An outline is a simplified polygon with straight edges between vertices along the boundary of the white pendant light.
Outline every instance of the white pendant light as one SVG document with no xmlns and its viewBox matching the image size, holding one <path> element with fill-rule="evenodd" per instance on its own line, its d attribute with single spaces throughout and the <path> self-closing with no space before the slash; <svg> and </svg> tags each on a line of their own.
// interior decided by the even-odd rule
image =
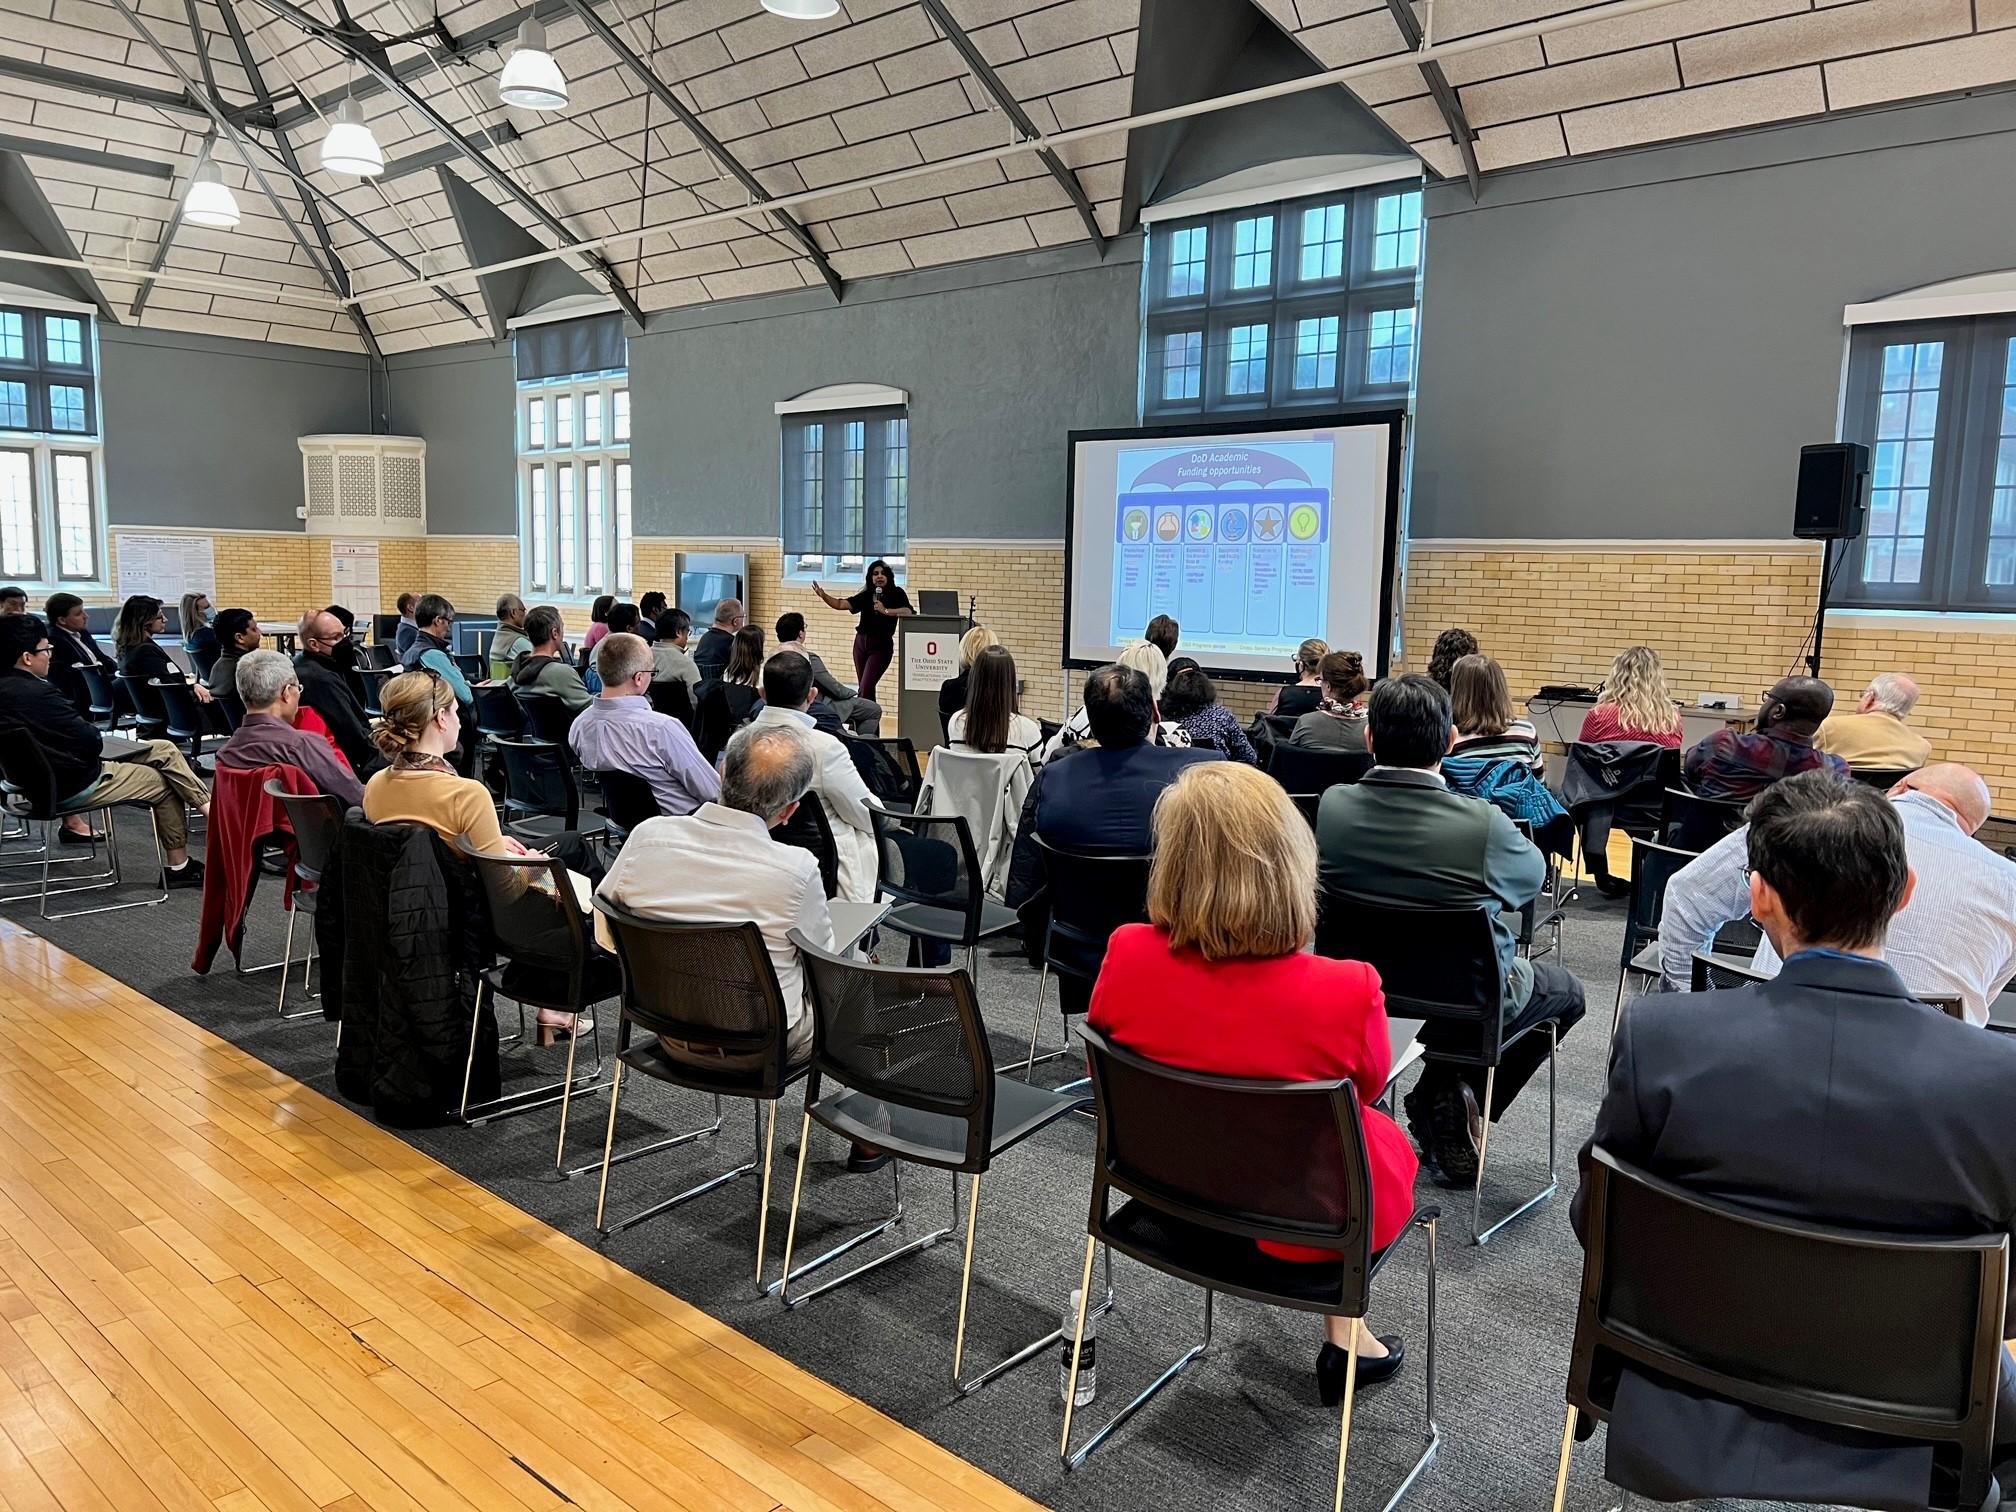
<svg viewBox="0 0 2016 1512">
<path fill-rule="evenodd" d="M 327 172 L 348 177 L 369 178 L 381 175 L 386 167 L 383 151 L 363 118 L 361 107 L 353 98 L 346 98 L 338 106 L 320 149 L 320 166 Z"/>
<path fill-rule="evenodd" d="M 515 48 L 506 61 L 499 82 L 499 95 L 504 104 L 533 110 L 554 111 L 564 109 L 568 103 L 567 83 L 556 61 L 547 50 L 543 26 L 529 14 L 519 28 Z"/>
<path fill-rule="evenodd" d="M 839 0 L 761 0 L 762 9 L 786 19 L 809 21 L 829 19 L 840 11 Z"/>
<path fill-rule="evenodd" d="M 205 162 L 196 170 L 184 200 L 180 218 L 184 223 L 206 229 L 229 230 L 236 228 L 240 221 L 240 211 L 232 192 L 223 182 L 214 164 Z"/>
</svg>

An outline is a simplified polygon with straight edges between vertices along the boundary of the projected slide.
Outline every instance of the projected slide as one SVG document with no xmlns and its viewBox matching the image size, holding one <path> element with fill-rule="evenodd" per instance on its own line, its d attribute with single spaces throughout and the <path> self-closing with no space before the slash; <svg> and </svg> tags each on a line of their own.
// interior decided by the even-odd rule
<svg viewBox="0 0 2016 1512">
<path fill-rule="evenodd" d="M 1163 429 L 1073 433 L 1068 534 L 1070 551 L 1065 648 L 1066 662 L 1081 667 L 1110 661 L 1158 615 L 1180 624 L 1180 650 L 1216 674 L 1283 676 L 1302 641 L 1314 637 L 1363 654 L 1369 668 L 1383 664 L 1398 513 L 1398 415 L 1333 416 L 1324 423 L 1227 431 Z"/>
<path fill-rule="evenodd" d="M 1321 634 L 1327 622 L 1328 550 L 1334 443 L 1321 440 L 1260 446 L 1145 446 L 1121 451 L 1117 464 L 1119 491 L 1114 508 L 1115 547 L 1110 638 L 1117 644 L 1139 637 L 1150 619 L 1166 613 L 1185 626 L 1187 643 L 1200 650 L 1278 654 L 1282 644 Z"/>
</svg>

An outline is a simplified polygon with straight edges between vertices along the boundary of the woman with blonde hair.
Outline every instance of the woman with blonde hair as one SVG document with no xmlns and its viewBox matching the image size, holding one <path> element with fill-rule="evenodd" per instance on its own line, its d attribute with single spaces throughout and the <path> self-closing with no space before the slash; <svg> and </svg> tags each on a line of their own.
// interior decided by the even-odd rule
<svg viewBox="0 0 2016 1512">
<path fill-rule="evenodd" d="M 1307 954 L 1317 918 L 1317 850 L 1311 830 L 1277 781 L 1241 763 L 1212 761 L 1187 766 L 1156 802 L 1147 924 L 1128 924 L 1114 933 L 1090 1000 L 1088 1026 L 1144 1058 L 1189 1071 L 1232 1077 L 1293 1081 L 1352 1080 L 1361 1100 L 1373 1209 L 1366 1217 L 1375 1251 L 1395 1241 L 1412 1215 L 1417 1156 L 1398 1124 L 1373 1107 L 1390 1073 L 1391 1049 L 1380 979 L 1371 965 Z M 1342 1394 L 1351 1331 L 1348 1319 L 1327 1318 L 1316 1374 L 1324 1404 L 1333 1406 Z M 1392 1377 L 1405 1355 L 1401 1337 L 1359 1332 L 1357 1384 L 1369 1385 Z M 1266 1251 L 1283 1260 L 1335 1263 L 1335 1251 L 1269 1244 Z M 1301 1153 L 1283 1149 L 1284 1162 Z"/>
<path fill-rule="evenodd" d="M 955 676 L 941 683 L 938 696 L 938 707 L 942 723 L 948 726 L 951 717 L 965 708 L 969 695 L 969 680 L 973 665 L 981 651 L 1000 644 L 995 632 L 985 626 L 975 625 L 966 631 L 959 643 L 959 670 Z"/>
<path fill-rule="evenodd" d="M 1614 658 L 1595 705 L 1585 717 L 1577 740 L 1583 743 L 1614 742 L 1647 742 L 1675 749 L 1681 744 L 1682 730 L 1681 718 L 1666 681 L 1659 655 L 1650 647 L 1639 645 L 1621 652 Z"/>
<path fill-rule="evenodd" d="M 1322 692 L 1320 669 L 1324 658 L 1330 654 L 1330 646 L 1320 638 L 1309 638 L 1301 642 L 1297 650 L 1294 666 L 1298 679 L 1296 683 L 1281 687 L 1267 710 L 1267 714 L 1296 719 L 1320 707 Z"/>
<path fill-rule="evenodd" d="M 1458 734 L 1450 755 L 1511 758 L 1537 768 L 1543 763 L 1536 729 L 1529 721 L 1516 717 L 1503 667 L 1489 657 L 1472 653 L 1457 660 L 1450 670 L 1451 715 Z"/>
</svg>

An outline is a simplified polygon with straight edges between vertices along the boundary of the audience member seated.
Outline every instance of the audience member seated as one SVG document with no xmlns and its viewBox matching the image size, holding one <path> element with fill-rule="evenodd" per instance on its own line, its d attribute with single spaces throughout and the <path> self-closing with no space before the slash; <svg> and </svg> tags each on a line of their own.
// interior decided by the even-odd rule
<svg viewBox="0 0 2016 1512">
<path fill-rule="evenodd" d="M 1016 668 L 1011 652 L 998 644 L 981 649 L 969 670 L 969 689 L 965 707 L 952 715 L 947 728 L 950 742 L 993 754 L 1015 749 L 1031 754 L 1043 741 L 1040 725 L 1020 712 Z"/>
<path fill-rule="evenodd" d="M 605 620 L 605 635 L 621 633 L 639 635 L 639 626 L 641 622 L 641 613 L 636 605 L 620 601 L 611 605 Z"/>
<path fill-rule="evenodd" d="M 1157 743 L 1181 747 L 1183 740 L 1174 724 L 1163 721 L 1158 704 L 1166 689 L 1169 665 L 1161 650 L 1145 639 L 1130 642 L 1122 651 L 1115 664 L 1141 672 L 1149 682 L 1151 703 L 1156 708 L 1150 738 Z M 1044 745 L 1040 760 L 1047 762 L 1070 747 L 1093 740 L 1087 707 L 1082 705 Z"/>
<path fill-rule="evenodd" d="M 1509 688 L 1503 669 L 1492 659 L 1478 654 L 1459 659 L 1451 669 L 1450 684 L 1451 712 L 1459 734 L 1451 755 L 1516 759 L 1536 768 L 1544 764 L 1535 727 L 1527 720 L 1516 717 Z"/>
<path fill-rule="evenodd" d="M 317 713 L 352 770 L 366 776 L 383 761 L 370 737 L 368 717 L 365 712 L 366 690 L 356 663 L 356 647 L 346 627 L 331 609 L 306 613 L 299 624 L 299 650 L 293 663 L 300 683 L 300 705 Z"/>
<path fill-rule="evenodd" d="M 1686 752 L 1682 768 L 1691 790 L 1702 797 L 1748 800 L 1783 778 L 1814 770 L 1826 770 L 1842 776 L 1849 770 L 1843 758 L 1815 749 L 1813 736 L 1829 714 L 1833 700 L 1832 688 L 1814 677 L 1792 676 L 1781 679 L 1767 692 L 1753 731 L 1745 733 L 1726 727 L 1714 731 Z"/>
<path fill-rule="evenodd" d="M 804 655 L 810 663 L 819 699 L 829 705 L 841 723 L 863 739 L 878 738 L 883 710 L 878 702 L 859 696 L 858 688 L 842 683 L 830 673 L 820 656 L 806 645 L 806 621 L 804 616 L 794 611 L 780 617 L 775 626 L 779 650 L 790 649 Z"/>
<path fill-rule="evenodd" d="M 1266 712 L 1270 715 L 1295 719 L 1319 708 L 1323 695 L 1320 673 L 1321 662 L 1331 652 L 1327 643 L 1317 638 L 1303 640 L 1298 648 L 1294 663 L 1297 682 L 1278 689 Z"/>
<path fill-rule="evenodd" d="M 1585 1013 L 1581 982 L 1555 962 L 1534 963 L 1516 954 L 1516 915 L 1538 895 L 1547 871 L 1544 857 L 1498 808 L 1450 792 L 1439 768 L 1456 740 L 1448 697 L 1431 678 L 1410 674 L 1376 686 L 1368 704 L 1368 745 L 1377 763 L 1359 783 L 1334 785 L 1321 799 L 1316 832 L 1325 891 L 1375 903 L 1450 908 L 1483 906 L 1492 909 L 1503 988 L 1503 1038 L 1551 1020 L 1563 1038 Z M 1547 1036 L 1533 1031 L 1505 1050 L 1495 1081 L 1495 1107 L 1481 1109 L 1485 1069 L 1430 1060 L 1404 1105 L 1416 1141 L 1450 1184 L 1466 1187 L 1475 1181 L 1483 1115 L 1498 1121 L 1547 1056 Z M 1453 1039 L 1471 1039 L 1473 1032 L 1430 1022 L 1420 1038 L 1431 1053 Z"/>
<path fill-rule="evenodd" d="M 654 682 L 682 681 L 687 687 L 690 699 L 702 682 L 700 670 L 687 648 L 691 637 L 691 616 L 684 610 L 672 608 L 664 611 L 656 623 L 656 638 L 653 644 Z"/>
<path fill-rule="evenodd" d="M 593 601 L 590 614 L 591 624 L 582 641 L 580 649 L 583 656 L 590 656 L 603 637 L 609 633 L 608 616 L 617 601 L 614 595 L 602 594 Z"/>
<path fill-rule="evenodd" d="M 530 646 L 520 658 L 511 679 L 514 688 L 556 696 L 569 712 L 578 713 L 590 705 L 594 698 L 566 654 L 564 642 L 564 624 L 559 610 L 548 606 L 540 606 L 530 611 L 526 619 L 525 634 Z"/>
<path fill-rule="evenodd" d="M 110 684 L 118 670 L 115 661 L 100 648 L 88 628 L 86 611 L 82 600 L 74 594 L 61 592 L 50 596 L 45 605 L 46 627 L 52 650 L 50 663 L 43 675 L 67 699 L 78 714 L 87 716 L 91 707 L 90 689 L 76 669 L 81 666 L 95 667 Z"/>
<path fill-rule="evenodd" d="M 53 659 L 53 640 L 39 616 L 0 616 L 0 729 L 9 739 L 32 738 L 49 764 L 59 802 L 88 790 L 107 803 L 134 800 L 148 805 L 167 868 L 167 887 L 200 886 L 203 864 L 188 856 L 187 806 L 208 814 L 210 792 L 177 748 L 165 739 L 147 741 L 143 752 L 127 760 L 109 762 L 102 760 L 103 733 L 76 711 L 48 679 L 47 669 Z"/>
<path fill-rule="evenodd" d="M 420 595 L 410 592 L 401 592 L 396 601 L 396 609 L 399 616 L 399 624 L 395 632 L 393 648 L 395 659 L 401 659 L 419 631 L 414 618 L 416 608 Z"/>
<path fill-rule="evenodd" d="M 1191 747 L 1213 749 L 1234 760 L 1257 766 L 1258 756 L 1243 727 L 1229 709 L 1217 701 L 1217 691 L 1209 676 L 1193 664 L 1170 673 L 1160 711 L 1175 726 Z"/>
<path fill-rule="evenodd" d="M 1354 651 L 1332 651 L 1318 664 L 1322 698 L 1317 708 L 1297 718 L 1290 736 L 1290 743 L 1301 747 L 1357 753 L 1365 750 L 1365 701 L 1370 685 L 1364 674 L 1362 654 Z"/>
<path fill-rule="evenodd" d="M 1913 888 L 1928 881 L 1907 854 L 1908 809 L 1868 788 L 1810 771 L 1770 786 L 1754 801 L 1746 842 L 1751 912 L 1785 965 L 1772 982 L 1693 997 L 1683 1009 L 1651 996 L 1626 1007 L 1610 1057 L 1609 1081 L 1589 1144 L 1680 1187 L 1787 1218 L 1890 1235 L 1967 1237 L 2016 1229 L 2016 1143 L 2009 1138 L 2010 1087 L 2016 1084 L 2016 1041 L 1955 1022 L 1918 1004 L 1885 953 L 1890 922 L 1917 909 Z M 1719 1498 L 1810 1501 L 1874 1507 L 1924 1505 L 1932 1458 L 1929 1447 L 1897 1448 L 1701 1394 L 1627 1365 L 1608 1433 L 1607 1479 L 1661 1501 Z M 2016 1457 L 2016 1369 L 2005 1355 L 1996 1423 L 1999 1463 Z M 1586 1233 L 1582 1194 L 1573 1208 L 1578 1235 Z M 2016 1292 L 2002 1331 L 2016 1337 Z"/>
<path fill-rule="evenodd" d="M 1586 714 L 1577 738 L 1580 743 L 1646 742 L 1677 749 L 1683 740 L 1681 716 L 1666 682 L 1660 658 L 1651 647 L 1634 646 L 1616 655 L 1593 708 Z"/>
<path fill-rule="evenodd" d="M 1917 879 L 1911 907 L 1900 912 L 1890 925 L 1884 954 L 1912 992 L 1961 998 L 1970 1021 L 1984 1025 L 1996 996 L 2016 977 L 2016 864 L 1973 838 L 1991 814 L 1991 793 L 1982 777 L 1960 764 L 1941 763 L 1919 769 L 1901 780 L 1889 793 L 1903 827 L 1908 860 Z M 1723 838 L 1669 879 L 1661 917 L 1659 939 L 1663 984 L 1670 992 L 1690 990 L 1692 954 L 1710 948 L 1723 925 L 1749 916 L 1748 826 Z M 1780 960 L 1768 940 L 1759 946 L 1752 964 L 1761 971 L 1776 972 Z"/>
<path fill-rule="evenodd" d="M 147 595 L 134 595 L 124 601 L 114 634 L 119 674 L 144 683 L 153 680 L 187 682 L 188 678 L 154 636 L 166 630 L 166 617 L 160 600 Z M 209 704 L 213 695 L 205 685 L 195 684 L 192 691 L 199 703 Z"/>
<path fill-rule="evenodd" d="M 797 731 L 809 745 L 816 763 L 811 786 L 826 812 L 838 852 L 840 896 L 852 901 L 871 902 L 876 892 L 877 852 L 871 809 L 877 806 L 841 739 L 816 728 L 807 710 L 815 694 L 809 662 L 800 652 L 786 650 L 771 656 L 761 669 L 763 707 L 751 723 L 751 729 L 787 728 Z M 737 656 L 742 653 L 745 635 L 762 635 L 758 627 L 746 627 L 737 637 Z"/>
<path fill-rule="evenodd" d="M 491 677 L 498 681 L 509 680 L 518 659 L 529 651 L 530 643 L 525 634 L 526 606 L 522 598 L 514 593 L 506 593 L 497 599 L 495 611 L 499 624 L 491 639 L 488 660 Z"/>
<path fill-rule="evenodd" d="M 1178 621 L 1165 614 L 1158 614 L 1151 619 L 1143 631 L 1143 638 L 1162 652 L 1166 661 L 1173 661 L 1180 639 L 1180 626 Z"/>
<path fill-rule="evenodd" d="M 765 651 L 763 632 L 759 626 L 743 625 L 731 639 L 730 657 L 719 677 L 703 683 L 696 705 L 696 721 L 702 753 L 711 761 L 717 760 L 731 734 L 750 718 L 762 696 L 761 682 Z"/>
<path fill-rule="evenodd" d="M 1815 748 L 1844 759 L 1851 770 L 1889 772 L 1913 770 L 1926 764 L 1932 755 L 1930 742 L 1907 725 L 1907 718 L 1920 696 L 1916 681 L 1902 673 L 1886 672 L 1873 677 L 1854 712 L 1832 714 L 1823 721 L 1814 737 Z"/>
<path fill-rule="evenodd" d="M 28 614 L 26 590 L 15 585 L 0 586 L 0 617 Z"/>
<path fill-rule="evenodd" d="M 481 783 L 458 775 L 450 760 L 460 741 L 459 705 L 447 681 L 415 671 L 389 678 L 379 697 L 384 716 L 374 728 L 374 739 L 390 764 L 365 783 L 361 807 L 371 823 L 405 822 L 423 825 L 460 852 L 535 854 L 501 829 L 492 793 Z M 492 918 L 497 931 L 533 940 L 561 926 L 557 900 L 515 869 L 508 883 L 507 916 Z M 567 831 L 543 848 L 579 876 L 571 878 L 585 908 L 588 888 L 603 875 L 601 864 L 581 835 Z M 548 1044 L 572 1030 L 574 1015 L 542 1009 L 539 1014 L 540 1043 Z"/>
<path fill-rule="evenodd" d="M 1369 965 L 1310 954 L 1316 921 L 1316 847 L 1307 823 L 1277 783 L 1253 769 L 1217 761 L 1185 768 L 1155 807 L 1147 924 L 1125 924 L 1113 934 L 1089 1007 L 1088 1025 L 1144 1058 L 1189 1071 L 1239 1078 L 1290 1081 L 1352 1080 L 1358 1090 L 1371 1183 L 1370 1242 L 1375 1253 L 1398 1239 L 1414 1209 L 1415 1154 L 1395 1122 L 1376 1108 L 1392 1066 L 1388 1026 L 1378 974 Z M 1316 1377 L 1326 1406 L 1341 1398 L 1351 1328 L 1347 1319 L 1326 1318 Z M 1369 1327 L 1360 1332 L 1358 1385 L 1374 1385 L 1398 1371 L 1404 1352 L 1399 1335 L 1375 1336 Z M 1265 1250 L 1285 1260 L 1335 1264 L 1335 1251 L 1266 1243 Z"/>
<path fill-rule="evenodd" d="M 184 649 L 196 660 L 199 672 L 203 669 L 204 660 L 217 654 L 219 646 L 214 628 L 211 624 L 211 601 L 207 595 L 199 591 L 182 594 L 180 601 L 180 615 Z"/>
<path fill-rule="evenodd" d="M 976 624 L 965 632 L 959 643 L 959 670 L 955 676 L 941 683 L 938 696 L 938 708 L 941 719 L 949 724 L 949 718 L 967 705 L 971 665 L 983 649 L 1000 644 L 993 630 Z"/>
<path fill-rule="evenodd" d="M 239 659 L 262 646 L 262 634 L 250 609 L 228 608 L 219 612 L 214 623 L 221 652 L 212 667 L 208 681 L 209 692 L 216 698 L 229 702 L 236 698 L 236 672 Z"/>
<path fill-rule="evenodd" d="M 363 803 L 363 786 L 330 737 L 297 728 L 303 690 L 294 664 L 277 651 L 258 650 L 239 659 L 237 692 L 246 712 L 242 722 L 216 754 L 219 766 L 246 771 L 273 765 L 295 767 L 306 773 L 320 792 L 340 799 L 347 807 Z"/>
<path fill-rule="evenodd" d="M 720 797 L 720 783 L 714 768 L 702 758 L 685 723 L 652 710 L 647 693 L 653 670 L 652 648 L 637 635 L 611 631 L 596 648 L 596 665 L 603 691 L 572 724 L 567 739 L 580 764 L 592 771 L 621 771 L 644 779 L 650 786 L 662 814 L 681 817 Z"/>
<path fill-rule="evenodd" d="M 465 707 L 473 706 L 473 692 L 453 656 L 450 643 L 455 612 L 453 604 L 441 595 L 430 593 L 421 597 L 415 611 L 418 632 L 399 660 L 405 671 L 432 670 L 453 688 L 457 702 Z"/>
<path fill-rule="evenodd" d="M 1479 654 L 1480 646 L 1475 636 L 1465 629 L 1452 627 L 1440 633 L 1433 645 L 1426 674 L 1447 692 L 1451 691 L 1451 675 L 1455 664 L 1464 657 Z"/>
<path fill-rule="evenodd" d="M 668 598 L 663 592 L 654 590 L 645 593 L 638 599 L 639 621 L 635 632 L 649 643 L 655 643 L 657 636 L 657 621 L 668 609 Z"/>
<path fill-rule="evenodd" d="M 1009 878 L 1004 897 L 1007 906 L 1023 911 L 1044 889 L 1043 863 L 1035 838 L 1062 849 L 1117 855 L 1147 855 L 1154 849 L 1151 822 L 1157 799 L 1184 769 L 1196 763 L 1221 760 L 1217 751 L 1162 747 L 1149 743 L 1155 724 L 1155 708 L 1147 675 L 1134 668 L 1113 663 L 1089 674 L 1084 693 L 1088 740 L 1060 758 L 1047 761 L 1039 770 L 1019 818 Z M 1066 1012 L 1083 1012 L 1085 991 L 1073 978 L 1059 977 Z"/>
<path fill-rule="evenodd" d="M 726 598 L 716 604 L 712 623 L 692 652 L 702 683 L 721 678 L 724 674 L 732 652 L 734 636 L 745 624 L 745 612 L 740 599 Z"/>
</svg>

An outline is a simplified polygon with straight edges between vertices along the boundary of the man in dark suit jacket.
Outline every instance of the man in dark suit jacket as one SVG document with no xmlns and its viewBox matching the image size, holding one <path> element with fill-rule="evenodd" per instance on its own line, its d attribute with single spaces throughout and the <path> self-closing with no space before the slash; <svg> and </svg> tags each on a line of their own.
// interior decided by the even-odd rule
<svg viewBox="0 0 2016 1512">
<path fill-rule="evenodd" d="M 1324 891 L 1376 903 L 1453 907 L 1490 906 L 1503 984 L 1502 1031 L 1506 1037 L 1552 1019 L 1561 1038 L 1585 1013 L 1580 980 L 1555 963 L 1535 964 L 1517 955 L 1514 916 L 1536 897 L 1546 877 L 1545 858 L 1497 807 L 1448 790 L 1439 766 L 1456 738 L 1447 693 L 1427 677 L 1411 676 L 1382 681 L 1369 702 L 1366 742 L 1377 763 L 1360 783 L 1332 786 L 1320 802 L 1317 827 L 1320 875 Z M 1412 1134 L 1449 1183 L 1468 1186 L 1475 1181 L 1483 1113 L 1497 1120 L 1547 1057 L 1548 1036 L 1537 1028 L 1506 1049 L 1497 1070 L 1491 1108 L 1484 1110 L 1485 1070 L 1430 1059 L 1405 1105 Z M 1430 1023 L 1421 1034 L 1425 1048 L 1474 1044 L 1474 1030 Z"/>
<path fill-rule="evenodd" d="M 1099 668 L 1086 679 L 1085 704 L 1092 742 L 1043 765 L 1022 808 L 1005 897 L 1008 906 L 1021 909 L 1043 888 L 1043 864 L 1035 839 L 1073 850 L 1119 855 L 1143 855 L 1153 851 L 1152 816 L 1157 797 L 1188 764 L 1222 758 L 1216 749 L 1176 749 L 1148 743 L 1156 715 L 1151 685 L 1141 672 L 1117 664 Z M 1059 976 L 1060 992 L 1066 1013 L 1084 1011 L 1090 985 Z"/>
<path fill-rule="evenodd" d="M 1622 1161 L 1694 1191 L 1787 1218 L 1880 1232 L 1959 1238 L 2016 1229 L 2016 1145 L 2009 1116 L 2016 1079 L 2016 1039 L 1989 1033 L 1915 1001 L 1881 954 L 1889 921 L 1912 895 L 1904 832 L 1894 807 L 1874 790 L 1819 771 L 1780 780 L 1752 802 L 1748 839 L 1752 913 L 1785 963 L 1772 982 L 1684 998 L 1642 997 L 1626 1010 L 1612 1049 L 1609 1083 L 1590 1142 Z M 1924 1506 L 1932 1453 L 1871 1443 L 1700 1394 L 1627 1367 L 1608 1429 L 1608 1479 L 1663 1501 L 1714 1497 Z M 2006 1487 L 2016 1454 L 2016 1372 L 2005 1357 L 1997 1416 L 1998 1474 Z M 2016 1291 L 2003 1332 L 2016 1338 Z M 1573 1217 L 1582 1234 L 1585 1196 L 1578 1192 Z"/>
<path fill-rule="evenodd" d="M 713 622 L 694 647 L 692 658 L 701 675 L 702 684 L 721 679 L 731 655 L 734 636 L 744 623 L 745 615 L 741 601 L 731 598 L 721 600 L 716 606 Z"/>
<path fill-rule="evenodd" d="M 81 598 L 68 592 L 52 595 L 44 607 L 52 650 L 47 679 L 67 699 L 78 714 L 88 717 L 91 704 L 90 691 L 76 669 L 83 665 L 96 665 L 115 695 L 123 695 L 123 685 L 115 681 L 118 664 L 99 647 L 87 626 L 87 614 Z"/>
</svg>

